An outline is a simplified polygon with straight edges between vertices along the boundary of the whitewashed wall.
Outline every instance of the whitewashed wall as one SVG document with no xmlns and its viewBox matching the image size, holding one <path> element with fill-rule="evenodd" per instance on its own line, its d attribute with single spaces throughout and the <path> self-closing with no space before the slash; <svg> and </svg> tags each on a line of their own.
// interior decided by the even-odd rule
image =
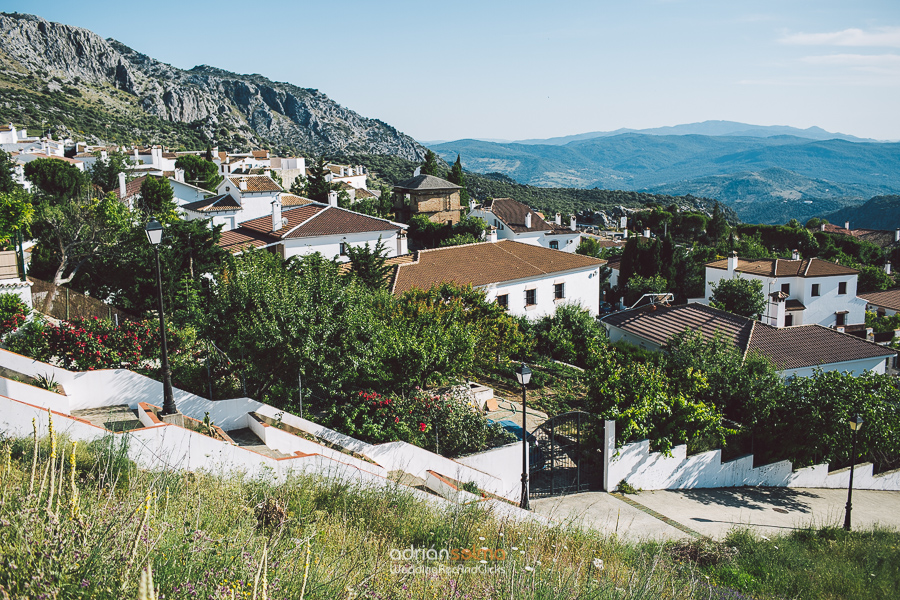
<svg viewBox="0 0 900 600">
<path fill-rule="evenodd" d="M 335 258 L 342 262 L 348 261 L 350 257 L 340 255 L 340 243 L 345 242 L 354 247 L 364 246 L 367 242 L 370 248 L 374 249 L 380 237 L 385 246 L 387 258 L 397 256 L 400 250 L 399 233 L 401 229 L 399 225 L 397 229 L 392 231 L 366 232 L 350 234 L 342 234 L 290 239 L 284 240 L 286 258 L 298 255 L 306 255 L 318 252 L 328 259 Z"/>
<path fill-rule="evenodd" d="M 486 292 L 487 300 L 493 302 L 498 295 L 508 294 L 508 311 L 515 316 L 523 316 L 534 319 L 553 314 L 559 304 L 576 304 L 588 310 L 593 317 L 598 314 L 600 298 L 599 267 L 591 267 L 585 269 L 573 270 L 536 277 L 481 286 Z M 536 289 L 536 304 L 532 306 L 525 306 L 525 291 L 532 288 Z M 565 296 L 561 301 L 554 298 L 554 287 L 555 283 L 563 283 Z"/>
<path fill-rule="evenodd" d="M 687 456 L 685 445 L 676 446 L 669 457 L 657 452 L 651 452 L 649 439 L 627 444 L 618 449 L 614 448 L 614 421 L 605 421 L 606 450 L 605 455 L 604 489 L 612 492 L 622 480 L 641 490 L 685 489 L 754 486 L 817 488 L 846 488 L 849 480 L 849 468 L 829 473 L 827 463 L 794 471 L 790 461 L 782 461 L 754 468 L 752 454 L 725 463 L 721 462 L 721 449 Z M 854 477 L 854 489 L 900 490 L 900 470 L 884 473 L 874 477 L 871 463 L 856 465 Z"/>
</svg>

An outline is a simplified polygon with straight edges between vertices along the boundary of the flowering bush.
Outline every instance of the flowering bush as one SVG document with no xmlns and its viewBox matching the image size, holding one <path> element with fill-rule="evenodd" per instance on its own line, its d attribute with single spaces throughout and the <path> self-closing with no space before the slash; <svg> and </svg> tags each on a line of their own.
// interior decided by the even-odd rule
<svg viewBox="0 0 900 600">
<path fill-rule="evenodd" d="M 496 425 L 490 425 L 478 409 L 469 404 L 465 396 L 455 391 L 437 394 L 417 387 L 410 395 L 383 396 L 375 392 L 358 392 L 346 403 L 335 408 L 332 414 L 332 423 L 342 431 L 371 443 L 378 443 L 400 440 L 451 457 L 479 451 L 514 440 L 513 436 Z"/>
<path fill-rule="evenodd" d="M 17 294 L 4 293 L 6 294 L 0 294 L 0 338 L 17 329 L 25 322 L 30 312 L 29 307 L 21 300 Z"/>
</svg>

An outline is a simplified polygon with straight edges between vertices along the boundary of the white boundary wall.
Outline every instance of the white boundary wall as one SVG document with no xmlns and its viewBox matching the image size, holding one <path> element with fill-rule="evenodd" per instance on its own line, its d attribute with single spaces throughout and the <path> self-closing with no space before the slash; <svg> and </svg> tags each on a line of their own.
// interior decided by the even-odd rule
<svg viewBox="0 0 900 600">
<path fill-rule="evenodd" d="M 827 463 L 793 471 L 791 461 L 782 461 L 754 468 L 752 454 L 722 463 L 721 449 L 688 456 L 686 445 L 676 446 L 669 457 L 657 452 L 651 452 L 649 439 L 627 444 L 615 450 L 615 421 L 605 421 L 604 489 L 611 492 L 623 480 L 636 488 L 650 490 L 761 486 L 809 488 L 847 488 L 849 483 L 849 468 L 829 473 Z M 872 463 L 861 463 L 854 467 L 854 488 L 874 490 L 900 490 L 900 469 L 874 475 Z"/>
</svg>

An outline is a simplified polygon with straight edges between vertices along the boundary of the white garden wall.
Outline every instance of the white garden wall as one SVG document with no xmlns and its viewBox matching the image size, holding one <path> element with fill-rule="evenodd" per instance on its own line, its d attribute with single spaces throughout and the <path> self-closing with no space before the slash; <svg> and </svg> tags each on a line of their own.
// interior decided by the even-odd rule
<svg viewBox="0 0 900 600">
<path fill-rule="evenodd" d="M 614 421 L 605 421 L 604 490 L 613 491 L 621 481 L 643 490 L 681 489 L 758 486 L 813 488 L 847 488 L 849 481 L 849 468 L 829 473 L 827 463 L 794 471 L 790 461 L 782 461 L 754 468 L 752 454 L 725 463 L 721 461 L 721 450 L 715 450 L 687 457 L 685 445 L 675 446 L 670 457 L 650 450 L 649 439 L 627 444 L 617 450 L 614 446 Z M 900 470 L 874 475 L 871 462 L 855 466 L 854 489 L 900 490 Z"/>
</svg>

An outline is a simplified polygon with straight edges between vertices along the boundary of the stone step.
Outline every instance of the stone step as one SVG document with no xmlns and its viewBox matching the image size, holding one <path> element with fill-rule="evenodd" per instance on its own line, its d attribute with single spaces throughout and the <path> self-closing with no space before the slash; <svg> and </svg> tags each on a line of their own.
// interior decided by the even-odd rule
<svg viewBox="0 0 900 600">
<path fill-rule="evenodd" d="M 142 428 L 143 426 L 139 419 L 137 410 L 130 409 L 128 405 L 114 405 L 109 406 L 86 409 L 75 410 L 71 412 L 72 416 L 85 420 L 95 425 L 115 432 L 128 431 Z"/>
</svg>

